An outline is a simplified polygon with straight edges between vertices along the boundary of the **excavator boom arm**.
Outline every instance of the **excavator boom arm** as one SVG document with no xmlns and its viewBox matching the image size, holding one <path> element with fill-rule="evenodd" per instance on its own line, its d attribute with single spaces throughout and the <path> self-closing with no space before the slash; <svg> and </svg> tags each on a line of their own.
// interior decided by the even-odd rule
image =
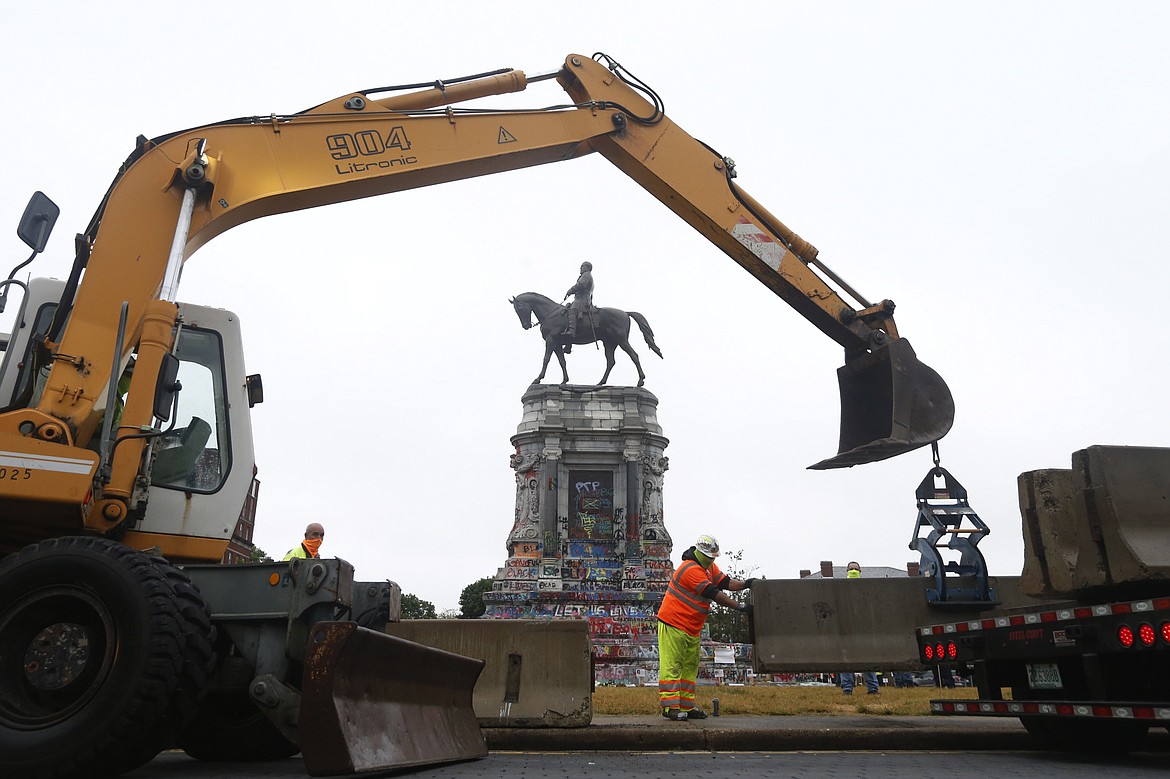
<svg viewBox="0 0 1170 779">
<path fill-rule="evenodd" d="M 0 415 L 0 433 L 33 428 L 50 432 L 57 441 L 83 446 L 95 435 L 99 414 L 94 407 L 134 348 L 139 361 L 122 424 L 150 426 L 153 407 L 147 396 L 164 353 L 171 348 L 176 309 L 171 300 L 182 262 L 199 247 L 227 229 L 258 217 L 569 159 L 597 151 L 650 192 L 845 349 L 847 354 L 864 355 L 898 337 L 889 302 L 856 310 L 809 267 L 817 252 L 734 185 L 734 164 L 687 134 L 662 113 L 656 95 L 626 77 L 619 65 L 571 54 L 555 77 L 572 99 L 571 104 L 521 111 L 454 109 L 457 102 L 524 89 L 527 79 L 520 71 L 505 71 L 469 81 L 382 98 L 355 92 L 298 114 L 222 122 L 142 142 L 120 172 L 86 234 L 89 262 L 68 313 L 69 321 L 51 347 L 52 369 L 36 407 Z M 143 440 L 130 440 L 117 447 L 104 496 L 123 501 L 129 498 L 141 462 Z M 127 302 L 126 336 L 119 360 L 113 355 L 122 301 Z M 98 523 L 119 520 L 115 510 Z M 861 463 L 897 453 L 860 458 Z"/>
</svg>

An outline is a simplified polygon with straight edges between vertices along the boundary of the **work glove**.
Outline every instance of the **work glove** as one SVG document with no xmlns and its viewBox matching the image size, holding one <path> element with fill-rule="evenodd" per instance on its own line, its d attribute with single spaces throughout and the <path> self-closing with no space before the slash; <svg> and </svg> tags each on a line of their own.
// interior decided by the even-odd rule
<svg viewBox="0 0 1170 779">
<path fill-rule="evenodd" d="M 749 578 L 745 580 L 745 589 L 751 589 L 755 582 L 756 582 L 756 578 L 752 577 L 754 578 Z"/>
<path fill-rule="evenodd" d="M 746 603 L 740 603 L 737 607 L 737 611 L 746 614 L 750 616 L 752 614 L 753 608 L 752 604 Z"/>
</svg>

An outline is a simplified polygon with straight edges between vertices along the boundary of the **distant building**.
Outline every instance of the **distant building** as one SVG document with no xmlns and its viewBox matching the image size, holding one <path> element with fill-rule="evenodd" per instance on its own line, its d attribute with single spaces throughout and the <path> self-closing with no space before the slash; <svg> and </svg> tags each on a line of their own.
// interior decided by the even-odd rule
<svg viewBox="0 0 1170 779">
<path fill-rule="evenodd" d="M 251 563 L 254 546 L 252 542 L 253 537 L 260 482 L 258 481 L 254 468 L 253 479 L 246 497 L 227 549 L 220 561 L 225 564 Z"/>
<path fill-rule="evenodd" d="M 920 575 L 920 562 L 907 562 L 905 568 L 901 569 L 882 566 L 867 566 L 861 563 L 861 578 L 885 578 L 916 577 Z M 836 565 L 831 561 L 821 561 L 819 568 L 816 572 L 804 568 L 800 572 L 800 578 L 847 578 L 846 571 L 848 564 Z"/>
</svg>

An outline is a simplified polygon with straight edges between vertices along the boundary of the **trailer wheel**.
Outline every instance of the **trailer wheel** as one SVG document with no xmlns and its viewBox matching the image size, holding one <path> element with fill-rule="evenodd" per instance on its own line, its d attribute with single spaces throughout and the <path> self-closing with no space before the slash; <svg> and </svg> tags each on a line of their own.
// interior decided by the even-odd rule
<svg viewBox="0 0 1170 779">
<path fill-rule="evenodd" d="M 246 692 L 234 691 L 225 692 L 213 691 L 204 699 L 196 716 L 181 733 L 178 744 L 190 756 L 198 760 L 213 762 L 263 761 L 287 758 L 300 752 L 300 747 L 285 737 L 279 730 L 255 705 Z"/>
<path fill-rule="evenodd" d="M 1055 751 L 1105 755 L 1123 755 L 1141 748 L 1149 728 L 1142 723 L 1101 719 L 1083 719 L 1040 717 L 1021 717 L 1021 722 L 1029 733 L 1043 748 Z"/>
<path fill-rule="evenodd" d="M 0 561 L 0 775 L 49 779 L 117 773 L 128 769 L 128 762 L 149 760 L 157 740 L 157 727 L 178 685 L 182 662 L 182 627 L 173 593 L 164 574 L 147 556 L 116 542 L 97 537 L 65 537 L 37 543 Z"/>
</svg>

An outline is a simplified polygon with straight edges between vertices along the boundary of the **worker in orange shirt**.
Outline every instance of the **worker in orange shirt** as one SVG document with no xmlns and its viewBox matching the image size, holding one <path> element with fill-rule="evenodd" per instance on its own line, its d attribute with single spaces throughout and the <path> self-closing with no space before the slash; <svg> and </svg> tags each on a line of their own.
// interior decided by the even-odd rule
<svg viewBox="0 0 1170 779">
<path fill-rule="evenodd" d="M 723 591 L 739 591 L 751 588 L 754 579 L 739 580 L 722 573 L 714 561 L 720 554 L 718 541 L 711 535 L 704 534 L 682 554 L 682 562 L 675 570 L 658 611 L 659 695 L 663 716 L 674 721 L 706 718 L 707 713 L 695 707 L 696 680 L 699 666 L 700 634 L 713 602 L 726 607 L 742 611 L 750 610 L 749 604 L 738 603 Z"/>
</svg>

